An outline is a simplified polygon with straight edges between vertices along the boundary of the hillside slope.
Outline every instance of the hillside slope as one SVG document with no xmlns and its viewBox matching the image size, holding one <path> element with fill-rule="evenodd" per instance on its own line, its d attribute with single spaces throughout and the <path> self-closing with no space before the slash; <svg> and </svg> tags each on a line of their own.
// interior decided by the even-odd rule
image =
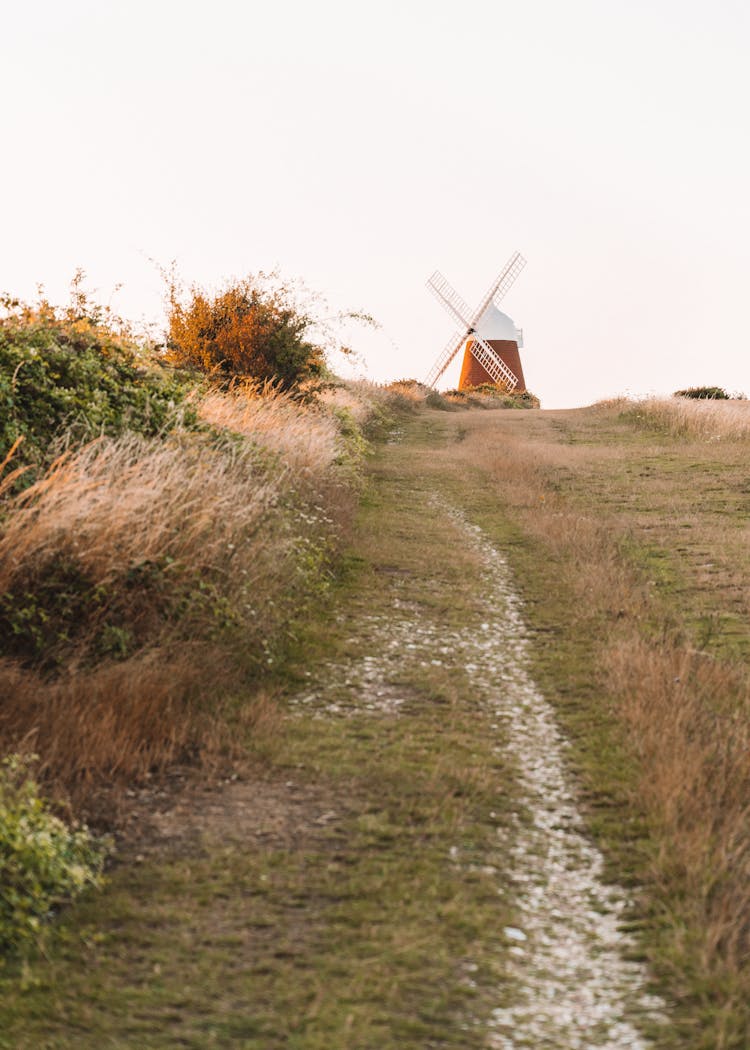
<svg viewBox="0 0 750 1050">
<path fill-rule="evenodd" d="M 137 818 L 104 894 L 70 909 L 60 921 L 67 935 L 49 959 L 34 964 L 34 981 L 22 996 L 8 973 L 2 994 L 0 1047 L 239 1047 L 248 1048 L 574 1046 L 746 1047 L 748 1041 L 747 866 L 748 612 L 747 477 L 741 441 L 694 441 L 615 406 L 571 412 L 422 412 L 404 416 L 374 457 L 345 572 L 298 641 L 297 667 L 276 682 L 285 695 L 258 719 L 237 779 L 214 788 L 144 789 L 136 799 Z"/>
</svg>

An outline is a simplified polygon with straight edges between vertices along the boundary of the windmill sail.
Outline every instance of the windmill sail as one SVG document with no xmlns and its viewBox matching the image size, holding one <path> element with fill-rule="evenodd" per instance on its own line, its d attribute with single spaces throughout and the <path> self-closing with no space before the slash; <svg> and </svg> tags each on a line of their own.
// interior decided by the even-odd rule
<svg viewBox="0 0 750 1050">
<path fill-rule="evenodd" d="M 427 282 L 427 286 L 455 320 L 463 327 L 468 329 L 471 324 L 471 309 L 440 272 L 436 269 Z"/>
<path fill-rule="evenodd" d="M 456 332 L 452 336 L 425 379 L 425 386 L 434 387 L 464 344 L 469 339 L 469 350 L 494 382 L 502 385 L 510 392 L 518 385 L 518 379 L 512 371 L 496 353 L 489 343 L 476 333 L 464 334 Z"/>
<path fill-rule="evenodd" d="M 487 298 L 483 308 L 484 310 L 488 306 L 490 301 L 494 301 L 497 306 L 510 289 L 527 263 L 525 259 L 517 250 L 511 257 L 495 283 L 494 287 Z"/>
</svg>

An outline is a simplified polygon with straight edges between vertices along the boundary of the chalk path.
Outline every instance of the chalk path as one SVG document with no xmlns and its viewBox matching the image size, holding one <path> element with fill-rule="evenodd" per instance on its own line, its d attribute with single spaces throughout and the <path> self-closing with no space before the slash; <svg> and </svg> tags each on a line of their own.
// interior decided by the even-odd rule
<svg viewBox="0 0 750 1050">
<path fill-rule="evenodd" d="M 626 958 L 636 945 L 618 926 L 629 901 L 625 889 L 603 882 L 603 857 L 585 834 L 574 785 L 565 763 L 566 744 L 552 709 L 533 682 L 528 671 L 530 643 L 507 560 L 462 512 L 434 495 L 431 509 L 448 518 L 464 544 L 471 545 L 480 563 L 478 590 L 482 610 L 481 624 L 450 631 L 395 598 L 391 616 L 366 616 L 364 625 L 369 639 L 369 654 L 340 670 L 350 698 L 326 703 L 317 692 L 296 698 L 300 706 L 314 701 L 318 715 L 346 714 L 355 695 L 357 710 L 395 714 L 403 701 L 400 691 L 389 684 L 389 675 L 405 651 L 420 663 L 459 663 L 470 677 L 471 686 L 494 713 L 499 749 L 509 748 L 519 770 L 518 809 L 511 844 L 499 844 L 512 859 L 510 875 L 516 907 L 514 926 L 497 929 L 510 954 L 510 975 L 515 984 L 513 1005 L 495 1009 L 488 1025 L 486 1045 L 495 1050 L 552 1050 L 648 1050 L 650 1044 L 639 1031 L 637 1019 L 664 1021 L 664 1003 L 647 992 L 648 974 L 644 965 Z M 461 865 L 460 848 L 453 848 L 449 861 Z"/>
</svg>

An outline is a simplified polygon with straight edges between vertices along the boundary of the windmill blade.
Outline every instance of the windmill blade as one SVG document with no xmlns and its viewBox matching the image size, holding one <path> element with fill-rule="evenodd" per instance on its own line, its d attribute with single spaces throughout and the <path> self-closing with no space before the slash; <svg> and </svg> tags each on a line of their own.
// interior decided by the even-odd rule
<svg viewBox="0 0 750 1050">
<path fill-rule="evenodd" d="M 471 337 L 469 348 L 475 358 L 495 383 L 502 384 L 509 393 L 518 385 L 518 378 L 494 350 L 488 342 L 474 333 Z"/>
<path fill-rule="evenodd" d="M 433 365 L 425 381 L 425 385 L 429 387 L 434 387 L 437 382 L 449 366 L 464 343 L 467 336 L 465 333 L 455 332 L 451 337 L 443 350 Z"/>
<path fill-rule="evenodd" d="M 511 257 L 505 267 L 498 279 L 495 291 L 492 297 L 493 301 L 497 304 L 502 300 L 515 282 L 526 264 L 526 260 L 517 250 Z"/>
<path fill-rule="evenodd" d="M 471 326 L 471 309 L 440 272 L 435 270 L 427 282 L 427 286 L 459 325 L 468 330 Z"/>
<path fill-rule="evenodd" d="M 481 301 L 470 321 L 466 328 L 474 328 L 491 302 L 499 303 L 509 290 L 526 264 L 524 257 L 516 250 L 510 258 L 503 269 L 490 287 Z"/>
</svg>

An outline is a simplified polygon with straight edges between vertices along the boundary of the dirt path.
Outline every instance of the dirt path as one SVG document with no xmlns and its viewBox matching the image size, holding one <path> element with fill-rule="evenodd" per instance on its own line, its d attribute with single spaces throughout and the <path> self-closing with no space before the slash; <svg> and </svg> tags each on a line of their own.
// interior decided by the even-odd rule
<svg viewBox="0 0 750 1050">
<path fill-rule="evenodd" d="M 437 503 L 481 557 L 482 569 L 478 582 L 487 608 L 487 629 L 480 644 L 474 643 L 476 673 L 507 733 L 509 745 L 518 762 L 521 787 L 510 876 L 515 887 L 518 923 L 504 930 L 514 962 L 511 968 L 517 982 L 517 1001 L 509 1007 L 493 1010 L 491 1046 L 508 1050 L 518 1047 L 605 1047 L 612 1050 L 647 1047 L 633 1022 L 638 1016 L 659 1022 L 664 1003 L 645 992 L 649 976 L 641 964 L 625 960 L 636 946 L 617 926 L 628 904 L 625 890 L 602 882 L 603 858 L 585 834 L 574 786 L 564 764 L 566 745 L 552 710 L 528 674 L 528 642 L 521 606 L 506 559 L 458 509 Z"/>
<path fill-rule="evenodd" d="M 514 923 L 496 931 L 506 943 L 514 986 L 512 1005 L 492 1009 L 486 1045 L 503 1050 L 546 1047 L 569 1050 L 599 1046 L 611 1050 L 644 1050 L 650 1045 L 639 1032 L 637 1020 L 664 1021 L 664 1002 L 647 992 L 648 975 L 642 964 L 628 960 L 636 944 L 618 927 L 629 901 L 623 888 L 603 882 L 603 856 L 588 838 L 565 760 L 566 743 L 551 707 L 530 678 L 527 667 L 529 643 L 520 601 L 506 559 L 460 509 L 434 494 L 429 499 L 429 512 L 449 522 L 462 547 L 472 549 L 479 560 L 474 585 L 482 612 L 481 624 L 452 630 L 395 598 L 389 615 L 366 615 L 356 630 L 367 632 L 370 652 L 346 664 L 327 666 L 323 682 L 344 681 L 347 699 L 333 699 L 325 685 L 294 697 L 293 706 L 314 711 L 317 717 L 346 717 L 355 711 L 396 716 L 406 701 L 403 690 L 393 685 L 394 670 L 406 655 L 424 668 L 458 662 L 469 674 L 468 685 L 492 712 L 492 729 L 503 731 L 498 746 L 509 749 L 517 764 L 520 789 L 515 799 L 512 840 L 506 844 L 513 863 L 507 875 L 513 885 Z M 459 871 L 471 862 L 453 845 L 449 857 Z"/>
</svg>

